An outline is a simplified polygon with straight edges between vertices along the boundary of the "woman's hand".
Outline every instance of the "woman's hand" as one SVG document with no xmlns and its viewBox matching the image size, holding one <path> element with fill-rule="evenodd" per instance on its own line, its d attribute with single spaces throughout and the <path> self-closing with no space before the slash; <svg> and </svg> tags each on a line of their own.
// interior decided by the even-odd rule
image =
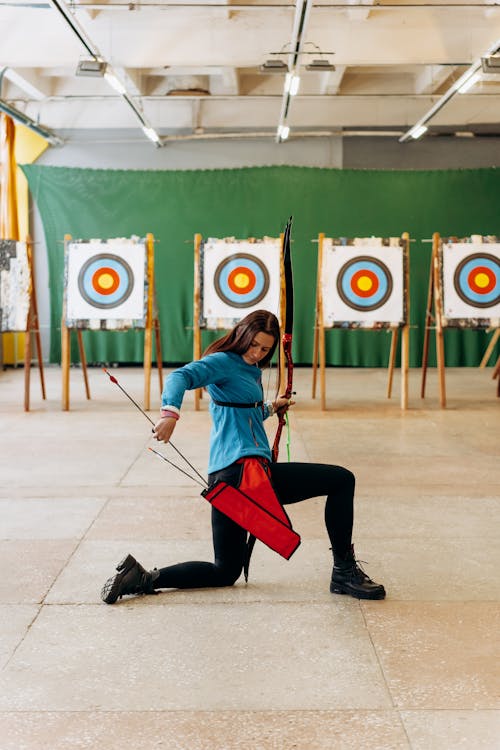
<svg viewBox="0 0 500 750">
<path fill-rule="evenodd" d="M 284 395 L 280 395 L 273 404 L 274 411 L 280 414 L 284 414 L 288 409 L 288 408 L 296 403 L 294 400 L 286 398 Z"/>
<path fill-rule="evenodd" d="M 168 443 L 174 430 L 177 420 L 173 417 L 161 417 L 155 425 L 153 430 L 154 438 L 162 442 Z"/>
</svg>

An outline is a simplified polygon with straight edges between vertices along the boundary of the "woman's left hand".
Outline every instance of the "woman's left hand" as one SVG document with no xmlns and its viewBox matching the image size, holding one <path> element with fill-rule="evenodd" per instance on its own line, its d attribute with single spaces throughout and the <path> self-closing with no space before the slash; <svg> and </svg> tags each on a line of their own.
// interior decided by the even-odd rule
<svg viewBox="0 0 500 750">
<path fill-rule="evenodd" d="M 287 398 L 283 395 L 280 395 L 273 404 L 274 411 L 280 413 L 285 413 L 288 409 L 288 408 L 296 403 L 294 400 Z"/>
</svg>

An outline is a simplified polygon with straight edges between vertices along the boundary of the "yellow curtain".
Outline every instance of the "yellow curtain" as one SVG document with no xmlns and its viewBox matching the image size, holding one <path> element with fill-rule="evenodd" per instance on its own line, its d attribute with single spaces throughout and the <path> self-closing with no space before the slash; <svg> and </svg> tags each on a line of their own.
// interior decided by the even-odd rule
<svg viewBox="0 0 500 750">
<path fill-rule="evenodd" d="M 15 125 L 11 118 L 3 113 L 0 118 L 0 186 L 0 239 L 20 240 L 17 204 L 16 166 L 15 153 Z"/>
</svg>

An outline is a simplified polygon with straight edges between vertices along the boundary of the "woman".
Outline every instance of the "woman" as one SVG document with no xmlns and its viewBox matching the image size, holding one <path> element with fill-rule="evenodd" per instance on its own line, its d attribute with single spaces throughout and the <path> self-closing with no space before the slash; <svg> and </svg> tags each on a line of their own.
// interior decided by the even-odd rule
<svg viewBox="0 0 500 750">
<path fill-rule="evenodd" d="M 294 403 L 281 396 L 272 401 L 263 401 L 262 369 L 270 363 L 280 339 L 279 323 L 275 315 L 265 310 L 258 310 L 247 315 L 226 335 L 209 345 L 202 358 L 172 372 L 166 380 L 162 396 L 161 415 L 154 428 L 154 435 L 157 440 L 168 443 L 180 416 L 180 411 L 185 391 L 205 387 L 211 397 L 210 409 L 212 418 L 208 475 L 210 487 L 220 480 L 236 486 L 241 472 L 241 459 L 256 457 L 265 463 L 275 492 L 283 506 L 326 494 L 325 521 L 334 559 L 330 588 L 331 593 L 347 594 L 360 599 L 384 599 L 385 587 L 372 581 L 356 563 L 351 540 L 353 520 L 353 502 L 355 479 L 350 471 L 340 466 L 308 463 L 271 463 L 271 453 L 263 422 L 274 413 L 282 412 Z M 215 562 L 190 561 L 147 572 L 130 554 L 119 563 L 116 573 L 106 581 L 101 593 L 102 600 L 110 605 L 126 594 L 153 594 L 157 589 L 172 588 L 180 589 L 231 586 L 240 578 L 245 559 L 247 534 L 246 530 L 212 506 L 212 527 Z"/>
</svg>

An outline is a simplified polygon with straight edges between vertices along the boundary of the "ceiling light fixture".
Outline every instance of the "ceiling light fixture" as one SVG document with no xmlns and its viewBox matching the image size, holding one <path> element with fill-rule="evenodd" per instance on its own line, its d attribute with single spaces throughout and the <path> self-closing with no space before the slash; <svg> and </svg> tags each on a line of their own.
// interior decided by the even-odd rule
<svg viewBox="0 0 500 750">
<path fill-rule="evenodd" d="M 463 93 L 475 83 L 479 80 L 479 71 L 482 66 L 483 59 L 487 58 L 496 57 L 500 51 L 500 39 L 497 39 L 495 43 L 486 51 L 482 57 L 472 63 L 462 76 L 460 76 L 438 100 L 424 116 L 399 138 L 399 142 L 405 142 L 413 138 L 412 133 L 417 131 L 420 127 L 426 125 L 446 104 L 456 93 Z M 478 77 L 475 79 L 476 73 Z"/>
<path fill-rule="evenodd" d="M 288 65 L 283 60 L 277 59 L 267 59 L 260 67 L 261 72 L 271 74 L 278 73 L 280 74 L 288 72 Z"/>
<path fill-rule="evenodd" d="M 461 85 L 457 90 L 457 93 L 461 94 L 465 94 L 467 92 L 479 81 L 481 77 L 481 72 L 477 71 L 466 80 Z"/>
<path fill-rule="evenodd" d="M 75 73 L 76 76 L 89 77 L 101 77 L 105 76 L 107 64 L 103 61 L 98 59 L 92 59 L 90 60 L 81 60 L 78 64 Z"/>
<path fill-rule="evenodd" d="M 52 145 L 62 145 L 64 141 L 59 136 L 49 129 L 33 120 L 2 99 L 0 99 L 0 111 L 11 117 L 12 119 L 36 133 L 46 140 Z"/>
<path fill-rule="evenodd" d="M 484 73 L 493 73 L 500 74 L 500 54 L 499 53 L 484 57 L 481 58 L 481 63 L 482 69 Z"/>
<path fill-rule="evenodd" d="M 335 66 L 326 59 L 318 58 L 319 59 L 314 59 L 309 63 L 305 67 L 306 70 L 312 72 L 331 72 L 335 71 Z"/>
</svg>

